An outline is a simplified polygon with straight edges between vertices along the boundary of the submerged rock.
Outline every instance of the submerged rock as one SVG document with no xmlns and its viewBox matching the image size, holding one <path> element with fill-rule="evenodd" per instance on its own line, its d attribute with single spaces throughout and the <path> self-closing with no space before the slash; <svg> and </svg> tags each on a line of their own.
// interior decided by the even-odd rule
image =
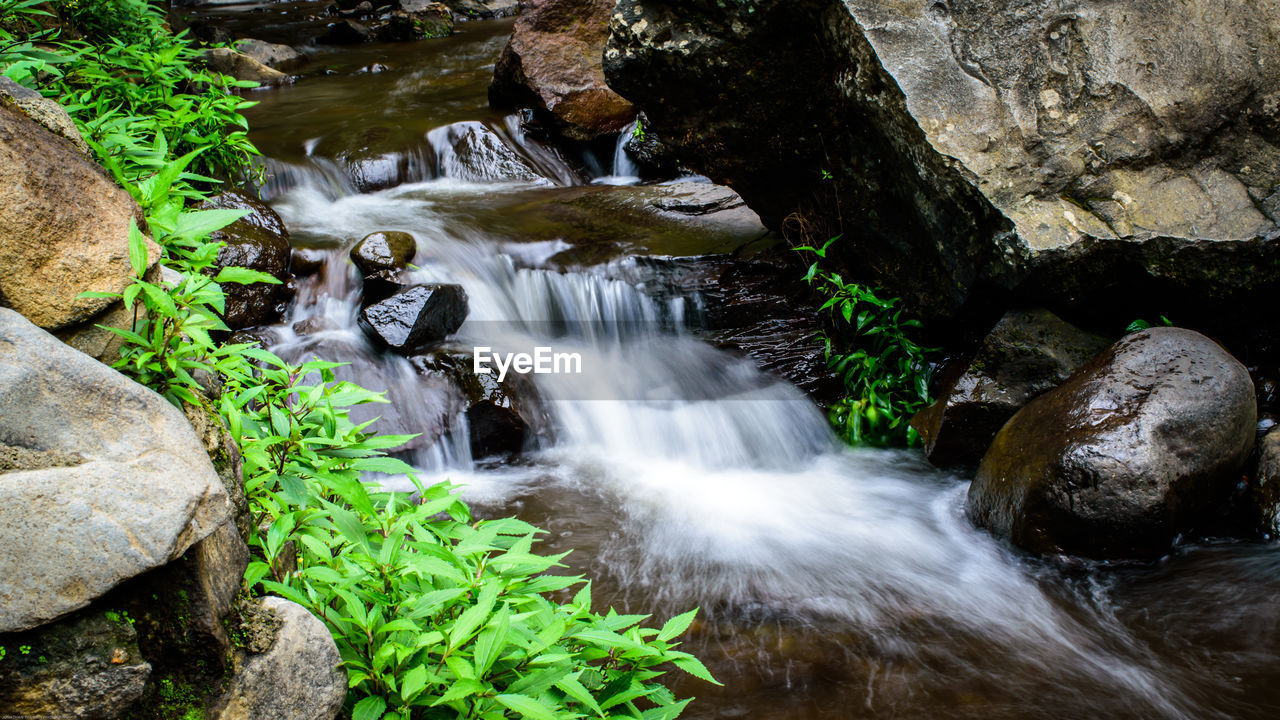
<svg viewBox="0 0 1280 720">
<path fill-rule="evenodd" d="M 216 267 L 243 267 L 266 273 L 280 280 L 281 284 L 255 283 L 246 285 L 226 283 L 221 287 L 226 295 L 224 320 L 232 330 L 273 323 L 282 316 L 293 291 L 289 269 L 292 252 L 287 228 L 274 210 L 256 198 L 240 190 L 229 190 L 202 203 L 201 209 L 234 209 L 249 210 L 251 214 L 210 235 L 212 239 L 224 242 L 216 259 Z"/>
<path fill-rule="evenodd" d="M 551 423 L 542 406 L 536 387 L 525 377 L 514 373 L 500 381 L 493 375 L 474 372 L 472 354 L 468 351 L 445 349 L 429 355 L 412 358 L 414 367 L 423 374 L 443 378 L 463 396 L 472 457 L 477 459 L 518 453 L 531 446 L 539 432 L 549 432 Z"/>
<path fill-rule="evenodd" d="M 291 720 L 333 720 L 341 710 L 347 692 L 347 678 L 335 643 L 326 625 L 300 605 L 277 597 L 266 597 L 261 604 L 278 618 L 279 626 L 274 639 L 265 652 L 247 657 L 231 681 L 231 685 L 219 708 L 212 715 L 213 720 L 257 720 L 261 718 L 287 718 Z"/>
<path fill-rule="evenodd" d="M 614 0 L 524 0 L 509 43 L 498 60 L 489 93 L 491 102 L 496 108 L 531 108 L 551 129 L 573 140 L 588 141 L 621 131 L 635 116 L 634 107 L 606 84 L 601 62 Z"/>
<path fill-rule="evenodd" d="M 65 345 L 8 309 L 0 309 L 0 446 L 19 460 L 0 475 L 0 614 L 0 633 L 29 629 L 80 608 L 125 580 L 174 560 L 231 518 L 226 492 L 201 443 L 181 412 L 155 393 Z"/>
<path fill-rule="evenodd" d="M 1013 415 L 1035 397 L 1058 386 L 1110 343 L 1107 339 L 1079 330 L 1043 308 L 1010 311 L 993 328 L 962 372 L 942 384 L 936 401 L 913 419 L 912 424 L 919 432 L 930 461 L 939 466 L 977 463 L 997 433 Z"/>
<path fill-rule="evenodd" d="M 83 718 L 87 720 L 106 720 L 118 717 L 143 694 L 153 667 L 141 656 L 135 631 L 129 619 L 116 612 L 85 611 L 35 631 L 3 637 L 7 653 L 0 660 L 0 707 L 10 716 L 26 718 Z"/>
<path fill-rule="evenodd" d="M 889 3 L 864 0 L 619 0 L 603 62 L 609 85 L 645 112 L 653 129 L 689 167 L 735 188 L 768 226 L 817 243 L 844 232 L 833 254 L 859 279 L 887 287 L 928 319 L 956 318 L 965 304 L 1011 291 L 1029 302 L 1071 304 L 1102 316 L 1138 306 L 1205 320 L 1208 327 L 1256 323 L 1235 311 L 1280 288 L 1276 193 L 1280 188 L 1280 129 L 1274 112 L 1280 93 L 1280 20 L 1266 2 L 1146 4 L 949 2 Z"/>
<path fill-rule="evenodd" d="M 69 140 L 53 133 L 4 100 L 0 100 L 0 306 L 12 308 L 40 327 L 65 333 L 107 334 L 92 327 L 98 323 L 132 330 L 132 313 L 122 313 L 123 305 L 109 298 L 83 298 L 82 292 L 122 293 L 136 278 L 129 256 L 129 224 L 146 227 L 137 203 Z M 159 247 L 147 239 L 146 268 L 152 268 L 160 257 Z"/>
<path fill-rule="evenodd" d="M 468 314 L 467 296 L 462 286 L 445 284 L 426 284 L 412 286 L 361 310 L 357 319 L 359 325 L 373 343 L 403 354 L 412 354 L 433 343 L 443 340 L 461 327 Z"/>
<path fill-rule="evenodd" d="M 416 240 L 409 233 L 397 231 L 382 231 L 368 234 L 351 249 L 350 258 L 362 274 L 366 276 L 382 271 L 398 272 L 407 268 L 417 252 Z"/>
<path fill-rule="evenodd" d="M 983 459 L 968 494 L 967 511 L 973 522 L 1031 552 L 1076 554 L 1102 558 L 1158 556 L 1168 551 L 1174 538 L 1213 511 L 1232 490 L 1254 444 L 1256 409 L 1253 385 L 1245 368 L 1212 340 L 1186 329 L 1156 328 L 1129 335 L 1098 356 L 1059 387 L 1034 400 L 1015 415 L 998 434 Z"/>
</svg>

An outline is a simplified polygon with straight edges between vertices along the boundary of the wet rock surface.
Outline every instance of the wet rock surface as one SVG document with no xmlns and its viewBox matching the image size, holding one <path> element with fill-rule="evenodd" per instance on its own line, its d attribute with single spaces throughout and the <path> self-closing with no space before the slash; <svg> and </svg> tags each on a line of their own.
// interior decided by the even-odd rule
<svg viewBox="0 0 1280 720">
<path fill-rule="evenodd" d="M 1257 467 L 1249 489 L 1248 502 L 1252 516 L 1249 520 L 1256 523 L 1261 532 L 1272 538 L 1280 536 L 1280 432 L 1273 428 L 1263 436 L 1259 443 Z"/>
<path fill-rule="evenodd" d="M 489 96 L 495 107 L 532 109 L 553 130 L 573 140 L 588 141 L 622 130 L 635 117 L 634 107 L 606 85 L 600 58 L 608 33 L 609 19 L 614 0 L 524 0 L 511 39 L 498 61 Z"/>
<path fill-rule="evenodd" d="M 240 41 L 235 44 L 235 50 L 265 66 L 282 72 L 298 68 L 306 62 L 306 57 L 296 49 L 288 45 L 249 38 Z"/>
<path fill-rule="evenodd" d="M 920 412 L 911 422 L 919 433 L 929 460 L 936 465 L 977 464 L 996 434 L 1013 415 L 1035 397 L 1058 386 L 1110 343 L 1105 338 L 1080 330 L 1041 307 L 1008 312 L 985 338 L 971 360 L 942 382 L 933 405 Z"/>
<path fill-rule="evenodd" d="M 262 85 L 269 85 L 281 83 L 287 80 L 288 76 L 284 73 L 265 64 L 253 56 L 228 48 L 211 48 L 203 52 L 203 58 L 206 66 L 212 71 L 233 77 L 237 80 L 256 82 Z"/>
<path fill-rule="evenodd" d="M 438 172 L 443 176 L 474 182 L 546 182 L 529 163 L 499 138 L 494 132 L 478 122 L 465 122 L 455 124 L 432 132 L 432 139 L 448 148 L 442 155 Z"/>
<path fill-rule="evenodd" d="M 224 320 L 232 330 L 272 323 L 280 318 L 292 294 L 291 276 L 289 270 L 292 251 L 288 231 L 280 217 L 269 206 L 243 191 L 233 190 L 218 194 L 202 205 L 202 209 L 228 209 L 249 210 L 250 214 L 226 227 L 211 234 L 212 239 L 223 241 L 216 260 L 217 267 L 243 267 L 265 273 L 279 279 L 281 284 L 255 283 L 246 285 L 230 283 L 223 284 L 226 301 Z"/>
<path fill-rule="evenodd" d="M 408 233 L 397 231 L 382 231 L 368 234 L 354 246 L 350 252 L 350 258 L 362 275 L 366 276 L 383 271 L 397 272 L 406 269 L 416 253 L 417 249 L 416 239 Z"/>
<path fill-rule="evenodd" d="M 462 394 L 469 434 L 468 440 L 473 458 L 478 459 L 515 454 L 530 448 L 536 441 L 537 436 L 549 437 L 551 421 L 543 407 L 536 388 L 525 376 L 513 373 L 500 381 L 493 375 L 474 372 L 472 352 L 460 349 L 445 349 L 428 355 L 413 358 L 413 366 L 424 375 L 445 379 Z"/>
<path fill-rule="evenodd" d="M 1059 387 L 1034 400 L 1015 415 L 998 434 L 983 459 L 968 494 L 967 513 L 975 523 L 1031 552 L 1076 554 L 1102 558 L 1158 556 L 1167 552 L 1176 534 L 1191 528 L 1225 499 L 1237 481 L 1254 443 L 1256 408 L 1253 385 L 1244 367 L 1213 341 L 1188 329 L 1156 328 L 1129 335 L 1098 356 Z"/>
<path fill-rule="evenodd" d="M 424 284 L 409 287 L 380 302 L 364 307 L 359 314 L 357 323 L 374 344 L 402 354 L 413 354 L 432 344 L 443 340 L 460 328 L 468 313 L 466 292 L 461 286 Z"/>
<path fill-rule="evenodd" d="M 80 458 L 80 463 L 58 466 L 41 459 L 31 467 L 12 469 L 0 477 L 0 551 L 0 633 L 31 628 L 80 608 L 125 580 L 174 560 L 229 519 L 231 515 L 225 488 L 183 414 L 160 396 L 58 341 L 10 310 L 0 309 L 0 444 L 37 453 L 36 457 Z"/>
<path fill-rule="evenodd" d="M 987 299 L 994 286 L 1035 302 L 1097 314 L 1161 304 L 1213 327 L 1231 324 L 1233 308 L 1275 291 L 1280 263 L 1275 219 L 1266 209 L 1280 182 L 1280 138 L 1270 112 L 1280 91 L 1278 45 L 1258 38 L 1275 36 L 1278 21 L 1265 2 L 1237 2 L 1227 9 L 1190 1 L 1163 9 L 1100 3 L 1059 6 L 981 1 L 891 4 L 857 0 L 756 0 L 725 4 L 707 0 L 623 0 L 617 6 L 603 66 L 611 86 L 646 112 L 652 128 L 693 168 L 736 189 L 770 227 L 819 242 L 843 232 L 848 242 L 836 254 L 853 274 L 907 298 L 912 309 L 928 318 L 955 318 L 966 305 Z"/>
</svg>

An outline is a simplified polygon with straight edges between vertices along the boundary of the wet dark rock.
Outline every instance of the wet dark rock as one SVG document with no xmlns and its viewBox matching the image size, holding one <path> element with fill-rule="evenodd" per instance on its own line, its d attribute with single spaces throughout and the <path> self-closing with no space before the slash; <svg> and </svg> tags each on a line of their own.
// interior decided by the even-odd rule
<svg viewBox="0 0 1280 720">
<path fill-rule="evenodd" d="M 545 182 L 526 160 L 505 143 L 496 133 L 480 122 L 469 121 L 457 123 L 432 131 L 432 139 L 451 150 L 441 154 L 439 172 L 443 176 L 474 182 Z"/>
<path fill-rule="evenodd" d="M 301 277 L 313 275 L 321 271 L 329 257 L 329 252 L 321 249 L 313 248 L 294 248 L 291 255 L 290 270 L 295 277 Z"/>
<path fill-rule="evenodd" d="M 441 341 L 461 327 L 468 314 L 467 297 L 464 289 L 459 285 L 426 284 L 409 287 L 382 301 L 363 308 L 358 315 L 358 324 L 368 337 L 376 344 L 402 354 L 412 354 L 433 343 Z"/>
<path fill-rule="evenodd" d="M 996 434 L 1015 413 L 1034 398 L 1058 386 L 1111 343 L 1104 338 L 1082 331 L 1041 308 L 1008 312 L 985 338 L 972 359 L 955 371 L 941 385 L 936 402 L 911 421 L 919 433 L 930 461 L 939 466 L 978 463 Z"/>
<path fill-rule="evenodd" d="M 411 282 L 400 272 L 388 270 L 382 270 L 364 276 L 362 285 L 361 304 L 365 306 L 383 301 L 410 286 Z"/>
<path fill-rule="evenodd" d="M 1268 537 L 1273 538 L 1280 536 L 1280 432 L 1274 427 L 1267 432 L 1259 443 L 1257 467 L 1250 484 L 1248 502 L 1252 515 L 1249 519 Z"/>
<path fill-rule="evenodd" d="M 136 633 L 129 620 L 118 613 L 91 609 L 31 632 L 0 635 L 0 645 L 7 649 L 0 661 L 0 708 L 13 717 L 34 718 L 62 717 L 101 720 L 119 717 L 124 710 L 141 697 L 152 669 L 139 650 Z"/>
<path fill-rule="evenodd" d="M 335 45 L 347 45 L 367 43 L 373 41 L 373 31 L 366 25 L 353 20 L 344 19 L 330 25 L 326 31 L 315 40 L 320 44 Z"/>
<path fill-rule="evenodd" d="M 1229 496 L 1253 447 L 1256 410 L 1253 385 L 1245 368 L 1216 343 L 1190 329 L 1156 328 L 1131 334 L 1093 359 L 1060 387 L 1037 398 L 1016 414 L 999 433 L 982 461 L 968 494 L 967 513 L 975 523 L 1031 552 L 1073 554 L 1104 558 L 1149 557 L 1164 554 L 1178 534 L 1191 529 Z"/>
<path fill-rule="evenodd" d="M 606 85 L 601 60 L 615 0 L 524 0 L 511 39 L 498 60 L 490 90 L 490 104 L 499 109 L 532 109 L 546 127 L 572 140 L 589 141 L 620 132 L 635 116 L 634 107 Z"/>
<path fill-rule="evenodd" d="M 1169 6 L 1094 3 L 887 3 L 870 0 L 620 0 L 603 64 L 610 86 L 645 112 L 651 129 L 692 169 L 735 188 L 769 227 L 817 243 L 844 233 L 832 256 L 854 278 L 885 287 L 928 321 L 976 316 L 967 310 L 1010 293 L 1063 314 L 1071 307 L 1101 322 L 1140 308 L 1213 327 L 1256 324 L 1236 311 L 1280 290 L 1280 231 L 1266 201 L 1280 184 L 1280 139 L 1273 110 L 1280 93 L 1280 45 L 1266 40 L 1280 29 L 1280 17 L 1256 0 L 1228 4 L 1191 1 Z"/>
<path fill-rule="evenodd" d="M 246 39 L 236 43 L 235 49 L 242 54 L 251 58 L 264 66 L 280 71 L 286 71 L 296 69 L 305 63 L 306 59 L 302 53 L 288 45 L 267 42 L 255 39 Z"/>
<path fill-rule="evenodd" d="M 648 130 L 649 120 L 643 112 L 638 115 L 639 131 L 625 141 L 624 150 L 640 169 L 642 177 L 649 179 L 658 179 L 662 180 L 675 178 L 682 173 L 679 161 L 673 150 L 663 142 L 658 133 Z"/>
<path fill-rule="evenodd" d="M 280 217 L 268 205 L 241 190 L 231 190 L 220 194 L 202 204 L 201 209 L 236 209 L 249 210 L 250 214 L 210 236 L 223 242 L 216 261 L 216 267 L 244 267 L 268 274 L 280 280 L 281 284 L 255 283 L 244 285 L 229 283 L 222 284 L 226 299 L 224 320 L 232 330 L 276 322 L 283 314 L 292 295 L 292 277 L 289 273 L 291 250 L 288 231 Z"/>
<path fill-rule="evenodd" d="M 349 256 L 364 277 L 382 271 L 397 272 L 406 269 L 416 254 L 417 246 L 414 237 L 408 233 L 399 231 L 382 231 L 368 234 L 352 248 Z"/>
<path fill-rule="evenodd" d="M 460 21 L 486 19 L 508 17 L 517 15 L 520 9 L 517 0 L 442 0 L 453 12 L 455 21 Z"/>
<path fill-rule="evenodd" d="M 412 359 L 414 367 L 425 375 L 443 378 L 461 393 L 465 403 L 471 453 L 477 459 L 518 453 L 532 446 L 539 433 L 548 434 L 552 424 L 541 403 L 535 386 L 524 376 L 512 373 L 500 382 L 495 375 L 474 373 L 472 353 L 460 350 L 447 349 Z"/>
<path fill-rule="evenodd" d="M 375 33 L 377 40 L 385 42 L 410 41 L 431 38 L 448 37 L 453 31 L 453 17 L 449 8 L 442 3 L 422 0 L 399 0 L 400 9 L 380 24 Z"/>
</svg>

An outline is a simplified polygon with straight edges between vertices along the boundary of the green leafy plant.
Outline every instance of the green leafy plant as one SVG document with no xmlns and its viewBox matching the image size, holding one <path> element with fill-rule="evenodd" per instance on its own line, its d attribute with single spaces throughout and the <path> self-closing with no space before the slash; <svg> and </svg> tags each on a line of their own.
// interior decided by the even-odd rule
<svg viewBox="0 0 1280 720">
<path fill-rule="evenodd" d="M 804 277 L 826 299 L 819 311 L 824 313 L 831 329 L 821 334 L 828 367 L 841 378 L 847 395 L 830 407 L 829 418 L 843 439 L 850 444 L 894 445 L 919 443 L 918 433 L 909 425 L 910 418 L 928 403 L 931 367 L 926 357 L 930 351 L 912 339 L 921 326 L 918 320 L 904 318 L 899 298 L 883 298 L 872 288 L 843 280 L 841 275 L 822 269 L 821 262 L 826 259 L 829 248 L 839 240 L 839 235 L 820 247 L 805 245 L 795 249 L 815 257 Z"/>
<path fill-rule="evenodd" d="M 1125 329 L 1125 334 L 1129 334 L 1148 329 L 1156 325 L 1144 319 L 1140 318 L 1131 322 Z M 1160 319 L 1160 325 L 1167 327 L 1173 326 L 1173 322 L 1167 317 L 1161 314 Z"/>
</svg>

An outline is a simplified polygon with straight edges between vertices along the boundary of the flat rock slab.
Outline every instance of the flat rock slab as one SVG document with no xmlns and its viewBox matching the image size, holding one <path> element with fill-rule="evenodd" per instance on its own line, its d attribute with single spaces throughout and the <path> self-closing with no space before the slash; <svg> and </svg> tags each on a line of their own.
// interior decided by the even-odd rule
<svg viewBox="0 0 1280 720">
<path fill-rule="evenodd" d="M 0 633 L 33 628 L 81 607 L 127 579 L 172 561 L 231 517 L 227 494 L 203 447 L 183 414 L 159 395 L 64 344 L 9 309 L 0 309 L 0 446 L 9 460 L 0 469 Z"/>
</svg>

